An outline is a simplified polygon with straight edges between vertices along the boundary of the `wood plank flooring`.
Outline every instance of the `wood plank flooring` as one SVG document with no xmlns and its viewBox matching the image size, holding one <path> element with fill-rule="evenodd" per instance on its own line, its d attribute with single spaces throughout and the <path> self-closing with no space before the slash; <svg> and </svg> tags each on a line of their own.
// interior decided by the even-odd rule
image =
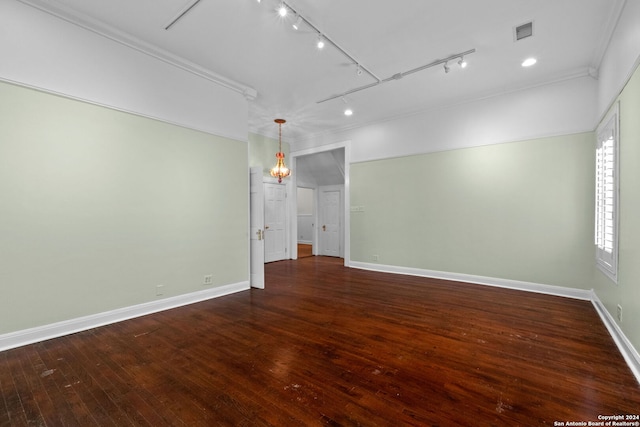
<svg viewBox="0 0 640 427">
<path fill-rule="evenodd" d="M 310 244 L 303 244 L 299 243 L 297 244 L 298 252 L 298 258 L 310 257 L 313 256 L 312 251 L 312 245 Z"/>
<path fill-rule="evenodd" d="M 0 426 L 318 426 L 553 426 L 555 422 L 598 421 L 598 415 L 640 414 L 640 388 L 589 302 L 474 285 L 346 269 L 337 258 L 314 257 L 266 265 L 266 289 L 248 291 L 0 353 Z"/>
</svg>

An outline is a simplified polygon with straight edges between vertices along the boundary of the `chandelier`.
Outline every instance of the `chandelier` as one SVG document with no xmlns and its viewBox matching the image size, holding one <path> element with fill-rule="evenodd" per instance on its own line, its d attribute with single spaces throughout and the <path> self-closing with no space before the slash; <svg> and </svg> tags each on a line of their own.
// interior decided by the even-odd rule
<svg viewBox="0 0 640 427">
<path fill-rule="evenodd" d="M 271 169 L 270 173 L 272 177 L 278 178 L 278 182 L 281 183 L 283 178 L 288 177 L 291 173 L 291 169 L 287 168 L 284 162 L 284 154 L 281 147 L 282 143 L 282 132 L 281 128 L 282 124 L 287 121 L 283 119 L 275 119 L 274 122 L 278 124 L 279 128 L 279 150 L 276 154 L 277 162 L 275 166 Z"/>
</svg>

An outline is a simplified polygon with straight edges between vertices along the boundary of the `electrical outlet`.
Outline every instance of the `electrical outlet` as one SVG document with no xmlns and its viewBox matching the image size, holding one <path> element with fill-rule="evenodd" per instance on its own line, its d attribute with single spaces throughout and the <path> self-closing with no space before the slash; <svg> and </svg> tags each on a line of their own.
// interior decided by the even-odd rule
<svg viewBox="0 0 640 427">
<path fill-rule="evenodd" d="M 211 285 L 213 283 L 212 276 L 211 274 L 204 276 L 203 284 L 206 285 Z"/>
<path fill-rule="evenodd" d="M 160 296 L 163 295 L 163 291 L 164 285 L 157 285 L 156 288 L 156 296 Z"/>
<path fill-rule="evenodd" d="M 372 254 L 372 259 L 374 262 L 378 262 L 379 260 L 379 256 L 378 254 L 374 254 L 373 256 Z"/>
<path fill-rule="evenodd" d="M 621 324 L 622 320 L 622 307 L 619 303 L 617 306 L 617 319 Z"/>
</svg>

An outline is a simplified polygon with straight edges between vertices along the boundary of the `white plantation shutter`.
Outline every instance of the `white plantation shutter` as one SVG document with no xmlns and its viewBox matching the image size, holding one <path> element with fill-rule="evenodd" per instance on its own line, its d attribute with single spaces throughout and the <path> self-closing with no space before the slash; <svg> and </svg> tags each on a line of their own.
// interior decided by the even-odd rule
<svg viewBox="0 0 640 427">
<path fill-rule="evenodd" d="M 618 235 L 617 231 L 618 227 L 618 116 L 618 105 L 616 105 L 608 117 L 603 121 L 597 132 L 596 161 L 595 228 L 596 261 L 599 268 L 613 280 L 617 281 Z"/>
</svg>

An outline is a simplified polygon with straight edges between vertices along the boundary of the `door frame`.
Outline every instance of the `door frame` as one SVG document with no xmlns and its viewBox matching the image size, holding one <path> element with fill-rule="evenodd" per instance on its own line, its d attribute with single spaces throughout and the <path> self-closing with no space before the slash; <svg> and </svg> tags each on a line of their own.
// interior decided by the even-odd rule
<svg viewBox="0 0 640 427">
<path fill-rule="evenodd" d="M 301 150 L 291 151 L 289 155 L 291 159 L 292 179 L 287 182 L 289 210 L 289 218 L 294 218 L 297 214 L 297 191 L 290 191 L 297 188 L 296 171 L 297 157 L 343 148 L 345 153 L 344 176 L 344 213 L 344 232 L 343 236 L 344 265 L 348 267 L 350 264 L 350 174 L 351 152 L 351 141 L 347 140 L 340 142 L 334 143 Z M 297 241 L 292 241 L 297 238 L 297 221 L 289 221 L 290 255 L 291 259 L 297 259 Z"/>
</svg>

